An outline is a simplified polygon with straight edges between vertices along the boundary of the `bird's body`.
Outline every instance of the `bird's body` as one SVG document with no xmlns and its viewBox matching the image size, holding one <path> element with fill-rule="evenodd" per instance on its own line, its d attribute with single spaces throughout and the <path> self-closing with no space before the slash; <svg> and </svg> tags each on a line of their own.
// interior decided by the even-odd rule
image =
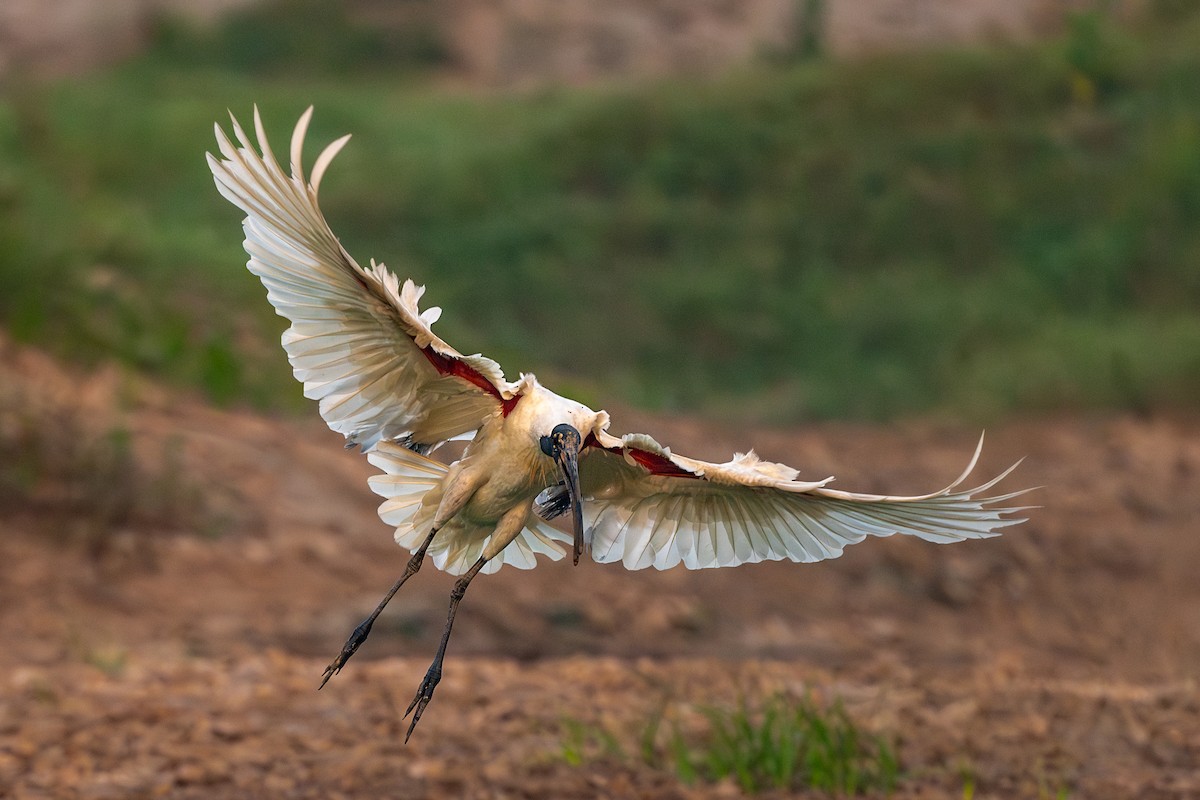
<svg viewBox="0 0 1200 800">
<path fill-rule="evenodd" d="M 963 475 L 941 491 L 917 496 L 889 496 L 846 492 L 828 487 L 831 478 L 804 482 L 793 467 L 761 460 L 751 451 L 720 464 L 679 456 L 644 434 L 610 435 L 608 414 L 553 393 L 528 374 L 510 383 L 497 363 L 480 355 L 464 356 L 431 331 L 441 309 L 419 310 L 423 287 L 399 280 L 381 264 L 360 267 L 333 234 L 316 204 L 320 177 L 349 137 L 337 140 L 318 156 L 310 181 L 302 169 L 302 148 L 311 109 L 302 116 L 292 136 L 290 175 L 275 161 L 256 108 L 254 118 L 258 149 L 234 119 L 235 145 L 216 127 L 222 158 L 208 157 L 219 191 L 244 211 L 248 269 L 262 280 L 278 313 L 292 321 L 281 341 L 307 397 L 319 400 L 322 417 L 384 472 L 369 481 L 383 500 L 379 516 L 395 529 L 396 541 L 413 552 L 405 571 L 373 613 L 358 627 L 325 674 L 326 682 L 353 654 L 388 601 L 429 555 L 437 567 L 459 575 L 438 653 L 412 704 L 411 734 L 436 686 L 456 609 L 474 575 L 509 565 L 528 569 L 542 556 L 562 559 L 561 543 L 573 543 L 576 564 L 587 546 L 598 563 L 621 561 L 627 568 L 718 567 L 767 560 L 817 561 L 839 556 L 844 548 L 869 536 L 912 535 L 937 543 L 996 536 L 1001 528 L 1023 521 L 1006 516 L 1022 508 L 996 506 L 1022 493 L 984 494 L 1013 469 L 973 489 L 960 488 L 978 459 L 983 438 Z M 427 455 L 449 440 L 467 440 L 462 457 L 448 466 Z M 569 511 L 571 536 L 547 523 Z"/>
<path fill-rule="evenodd" d="M 532 375 L 524 375 L 509 413 L 495 412 L 487 418 L 466 448 L 461 459 L 455 462 L 428 497 L 439 499 L 431 524 L 448 535 L 447 539 L 461 539 L 465 544 L 474 540 L 489 539 L 481 554 L 491 560 L 507 547 L 528 523 L 535 496 L 558 480 L 556 463 L 540 447 L 540 436 L 565 422 L 582 431 L 599 431 L 601 422 L 606 416 L 559 395 L 540 385 Z"/>
</svg>

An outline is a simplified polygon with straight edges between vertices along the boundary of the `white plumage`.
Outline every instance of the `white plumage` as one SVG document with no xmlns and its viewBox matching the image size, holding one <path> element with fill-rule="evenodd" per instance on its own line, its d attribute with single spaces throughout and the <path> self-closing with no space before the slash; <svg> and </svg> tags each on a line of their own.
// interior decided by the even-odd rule
<svg viewBox="0 0 1200 800">
<path fill-rule="evenodd" d="M 681 563 L 691 569 L 727 566 L 769 560 L 812 562 L 840 556 L 844 547 L 870 537 L 907 533 L 938 544 L 997 535 L 1002 527 L 1022 521 L 1002 517 L 1012 509 L 987 507 L 1019 495 L 1022 491 L 978 499 L 1017 465 L 979 487 L 964 490 L 959 488 L 974 467 L 982 446 L 982 436 L 971 462 L 961 476 L 942 491 L 915 497 L 870 495 L 833 490 L 826 485 L 831 479 L 814 482 L 795 481 L 790 467 L 759 461 L 753 453 L 737 456 L 728 464 L 716 465 L 671 456 L 672 463 L 681 463 L 708 479 L 691 481 L 645 475 L 642 468 L 604 452 L 587 458 L 581 468 L 585 518 L 594 560 L 604 563 L 621 561 L 628 569 L 669 568 Z M 605 462 L 601 469 L 591 466 L 598 459 Z"/>
<path fill-rule="evenodd" d="M 494 360 L 461 354 L 431 331 L 441 309 L 419 310 L 423 288 L 397 278 L 380 263 L 363 269 L 343 248 L 326 223 L 316 200 L 320 178 L 349 136 L 337 140 L 320 154 L 307 181 L 300 156 L 312 108 L 300 118 L 292 136 L 290 174 L 284 172 L 270 149 L 257 109 L 254 114 L 257 148 L 234 119 L 235 144 L 216 126 L 221 157 L 207 156 L 219 191 L 247 214 L 244 223 L 249 270 L 262 280 L 274 309 L 292 323 L 281 339 L 295 374 L 329 426 L 363 449 L 371 463 L 384 471 L 369 483 L 385 500 L 378 512 L 394 528 L 396 541 L 414 553 L 404 574 L 326 672 L 326 681 L 353 653 L 386 603 L 429 553 L 437 567 L 460 575 L 441 648 L 412 705 L 415 726 L 436 685 L 456 606 L 473 575 L 509 564 L 527 570 L 539 555 L 562 558 L 560 543 L 588 544 L 596 562 L 622 562 L 628 569 L 708 568 L 768 560 L 816 561 L 839 556 L 845 547 L 869 537 L 904 533 L 938 543 L 996 536 L 1002 528 L 1022 521 L 1008 515 L 1024 509 L 1000 505 L 1022 493 L 986 494 L 1015 467 L 973 489 L 960 488 L 977 461 L 983 438 L 964 474 L 940 492 L 911 497 L 858 494 L 829 488 L 830 479 L 802 482 L 792 467 L 760 460 L 751 451 L 720 465 L 682 457 L 643 434 L 609 435 L 609 415 L 555 394 L 527 374 L 510 383 Z M 470 440 L 461 459 L 447 466 L 424 455 L 452 438 Z M 542 514 L 573 513 L 573 538 L 534 514 L 536 497 Z"/>
<path fill-rule="evenodd" d="M 383 522 L 395 528 L 395 542 L 411 551 L 417 550 L 432 524 L 433 516 L 443 496 L 441 486 L 449 470 L 445 465 L 391 442 L 382 442 L 366 456 L 370 462 L 385 472 L 369 479 L 370 489 L 387 500 L 378 509 Z M 563 549 L 557 542 L 569 541 L 565 534 L 532 515 L 515 539 L 484 566 L 482 572 L 494 572 L 506 563 L 521 569 L 533 569 L 538 553 L 557 561 L 563 557 Z M 463 526 L 463 520 L 455 520 L 444 526 L 427 551 L 435 566 L 456 575 L 466 572 L 479 558 L 494 532 L 489 528 L 474 528 L 468 532 Z"/>
</svg>

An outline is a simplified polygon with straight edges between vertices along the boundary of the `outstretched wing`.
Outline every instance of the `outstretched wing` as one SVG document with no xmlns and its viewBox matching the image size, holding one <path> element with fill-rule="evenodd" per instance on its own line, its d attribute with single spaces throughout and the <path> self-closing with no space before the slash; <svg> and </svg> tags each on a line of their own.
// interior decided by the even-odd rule
<svg viewBox="0 0 1200 800">
<path fill-rule="evenodd" d="M 507 382 L 498 364 L 479 355 L 464 356 L 431 332 L 431 326 L 441 314 L 437 307 L 421 312 L 417 304 L 424 290 L 407 279 L 403 284 L 380 263 L 362 269 L 340 244 L 326 222 L 316 200 L 319 184 L 325 170 L 349 137 L 331 143 L 316 160 L 311 181 L 306 181 L 300 157 L 312 109 L 302 115 L 292 135 L 290 175 L 284 173 L 268 145 L 258 110 L 254 111 L 257 151 L 235 118 L 231 118 L 236 147 L 218 125 L 215 132 L 222 158 L 206 155 L 220 193 L 248 214 L 243 223 L 249 270 L 260 278 L 277 313 L 293 323 L 281 338 L 296 378 L 303 383 L 305 396 L 319 401 L 320 413 L 332 429 L 369 451 L 382 439 L 431 446 L 477 429 L 491 413 L 507 413 L 518 400 L 517 385 Z"/>
<path fill-rule="evenodd" d="M 785 465 L 762 461 L 752 453 L 736 455 L 729 463 L 715 464 L 675 455 L 647 436 L 634 434 L 619 439 L 603 434 L 591 437 L 580 465 L 585 531 L 595 561 L 605 563 L 620 561 L 629 569 L 668 568 L 680 563 L 691 569 L 719 567 L 769 560 L 813 562 L 840 556 L 844 548 L 869 536 L 912 535 L 939 543 L 997 536 L 1002 528 L 1024 521 L 1007 516 L 1026 509 L 1000 505 L 1029 490 L 989 496 L 988 492 L 1018 465 L 975 488 L 965 489 L 961 486 L 976 464 L 983 444 L 982 437 L 967 469 L 945 489 L 927 495 L 908 497 L 851 493 L 828 488 L 830 478 L 813 482 L 796 481 L 797 471 Z M 553 492 L 544 500 L 543 508 L 554 508 Z"/>
</svg>

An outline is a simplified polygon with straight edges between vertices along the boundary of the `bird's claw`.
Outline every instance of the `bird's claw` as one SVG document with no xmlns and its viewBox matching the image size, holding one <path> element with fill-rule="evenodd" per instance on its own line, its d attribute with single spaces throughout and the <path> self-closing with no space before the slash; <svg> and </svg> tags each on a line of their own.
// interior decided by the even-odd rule
<svg viewBox="0 0 1200 800">
<path fill-rule="evenodd" d="M 356 652 L 358 648 L 367 638 L 373 624 L 373 619 L 369 618 L 356 627 L 338 655 L 324 671 L 322 680 L 318 688 L 320 691 L 333 675 L 338 674 L 352 655 Z"/>
<path fill-rule="evenodd" d="M 440 680 L 442 674 L 440 669 L 431 668 L 427 673 L 422 683 L 404 715 L 406 718 L 411 713 L 413 717 L 405 737 L 405 743 L 407 743 L 413 732 L 425 709 L 432 698 L 433 692 Z"/>
</svg>

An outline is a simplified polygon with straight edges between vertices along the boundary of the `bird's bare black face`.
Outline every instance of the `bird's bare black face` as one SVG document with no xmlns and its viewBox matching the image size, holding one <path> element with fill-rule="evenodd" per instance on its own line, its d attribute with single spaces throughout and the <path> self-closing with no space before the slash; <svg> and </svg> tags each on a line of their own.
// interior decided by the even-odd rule
<svg viewBox="0 0 1200 800">
<path fill-rule="evenodd" d="M 540 448 L 545 455 L 556 458 L 559 451 L 574 444 L 574 449 L 578 451 L 581 440 L 579 432 L 569 424 L 563 423 L 556 426 L 549 435 L 540 437 Z"/>
<path fill-rule="evenodd" d="M 579 486 L 578 465 L 578 457 L 582 442 L 582 438 L 578 430 L 565 422 L 556 426 L 549 435 L 540 438 L 540 448 L 544 454 L 553 458 L 559 466 L 570 499 L 574 537 L 574 563 L 578 564 L 583 547 L 582 500 Z"/>
</svg>

